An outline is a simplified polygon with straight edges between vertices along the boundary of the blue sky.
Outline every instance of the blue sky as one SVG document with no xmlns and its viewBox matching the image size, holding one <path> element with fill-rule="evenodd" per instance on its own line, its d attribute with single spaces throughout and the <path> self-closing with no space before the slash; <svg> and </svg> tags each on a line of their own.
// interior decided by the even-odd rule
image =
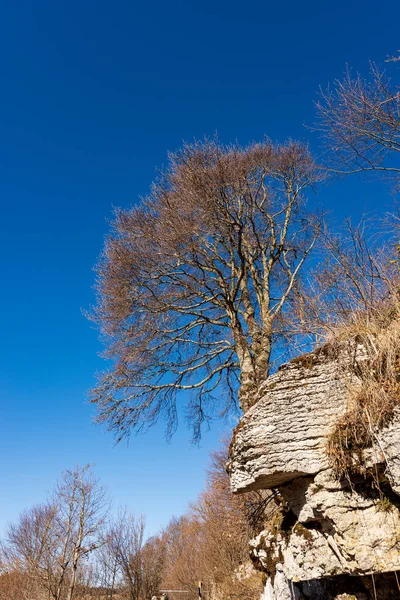
<svg viewBox="0 0 400 600">
<path fill-rule="evenodd" d="M 218 133 L 223 142 L 260 140 L 265 134 L 280 141 L 289 136 L 308 139 L 316 150 L 319 140 L 303 126 L 312 123 L 317 89 L 342 74 L 347 63 L 366 73 L 370 58 L 381 62 L 400 47 L 398 32 L 400 5 L 396 2 L 340 1 L 333 3 L 289 0 L 283 3 L 261 1 L 133 2 L 20 0 L 0 3 L 0 194 L 2 206 L 0 244 L 1 278 L 0 312 L 2 337 L 0 364 L 0 453 L 1 461 L 0 530 L 24 508 L 43 499 L 63 469 L 91 462 L 117 504 L 147 514 L 150 533 L 166 523 L 173 514 L 179 514 L 202 488 L 209 449 L 216 447 L 226 427 L 218 425 L 204 437 L 200 448 L 191 446 L 184 424 L 168 446 L 164 439 L 162 426 L 115 448 L 111 435 L 92 424 L 93 410 L 87 403 L 87 391 L 94 383 L 94 373 L 103 367 L 97 333 L 80 312 L 93 302 L 93 270 L 114 206 L 128 207 L 147 191 L 157 168 L 165 162 L 168 151 L 178 148 L 182 141 Z M 386 201 L 372 186 L 348 180 L 321 191 L 318 200 L 341 217 L 351 213 L 382 208 Z"/>
</svg>

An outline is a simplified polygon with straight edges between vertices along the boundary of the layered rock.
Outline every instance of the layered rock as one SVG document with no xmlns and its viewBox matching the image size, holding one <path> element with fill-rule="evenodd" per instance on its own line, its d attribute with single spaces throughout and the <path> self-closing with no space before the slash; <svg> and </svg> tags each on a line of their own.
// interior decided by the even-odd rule
<svg viewBox="0 0 400 600">
<path fill-rule="evenodd" d="M 326 450 L 327 439 L 338 421 L 349 408 L 349 386 L 357 385 L 357 364 L 368 359 L 363 348 L 354 344 L 333 353 L 325 349 L 305 356 L 284 366 L 268 380 L 260 392 L 260 399 L 243 417 L 235 432 L 231 446 L 229 467 L 233 492 L 245 492 L 249 490 L 279 488 L 279 504 L 284 514 L 279 528 L 261 533 L 251 544 L 252 559 L 269 576 L 264 600 L 275 600 L 349 598 L 367 599 L 375 594 L 377 598 L 400 598 L 400 592 L 394 572 L 400 569 L 400 413 L 397 409 L 391 422 L 383 431 L 373 433 L 374 445 L 365 452 L 365 474 L 350 484 L 348 480 L 338 481 L 329 465 Z"/>
<path fill-rule="evenodd" d="M 314 474 L 329 466 L 325 450 L 327 436 L 331 433 L 337 419 L 344 415 L 348 407 L 348 384 L 356 379 L 353 363 L 366 359 L 362 346 L 345 345 L 331 354 L 327 348 L 303 356 L 281 367 L 277 373 L 271 376 L 260 390 L 259 400 L 242 418 L 234 433 L 231 449 L 230 470 L 232 492 L 242 492 L 258 489 L 275 487 L 296 477 Z M 340 352 L 340 361 L 336 358 Z"/>
</svg>

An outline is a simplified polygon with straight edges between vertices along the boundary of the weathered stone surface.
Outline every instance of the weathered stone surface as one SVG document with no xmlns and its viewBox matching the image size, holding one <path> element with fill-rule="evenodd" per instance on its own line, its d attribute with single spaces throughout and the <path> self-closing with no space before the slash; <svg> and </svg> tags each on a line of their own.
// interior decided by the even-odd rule
<svg viewBox="0 0 400 600">
<path fill-rule="evenodd" d="M 362 459 L 365 475 L 351 483 L 337 480 L 329 466 L 326 453 L 327 438 L 348 408 L 349 385 L 357 384 L 357 362 L 368 359 L 362 347 L 355 345 L 341 347 L 339 355 L 331 358 L 323 352 L 307 355 L 283 367 L 267 381 L 260 391 L 260 401 L 245 414 L 236 430 L 231 446 L 229 467 L 233 492 L 240 492 L 258 489 L 278 488 L 282 503 L 291 519 L 285 519 L 279 531 L 262 531 L 250 544 L 252 558 L 256 566 L 268 575 L 264 600 L 366 600 L 373 597 L 379 600 L 400 597 L 396 571 L 400 571 L 400 407 L 396 409 L 390 423 L 380 431 L 371 432 L 374 442 L 373 447 L 364 450 Z"/>
<path fill-rule="evenodd" d="M 264 592 L 259 600 L 303 600 L 304 598 L 300 590 L 295 588 L 291 582 L 286 577 L 281 568 L 281 565 L 278 565 L 278 569 L 274 577 L 274 578 L 269 577 L 266 582 Z"/>
<path fill-rule="evenodd" d="M 260 390 L 260 399 L 242 418 L 235 432 L 231 446 L 229 466 L 232 490 L 236 492 L 275 487 L 296 477 L 315 474 L 328 466 L 324 449 L 327 437 L 332 430 L 337 419 L 343 415 L 347 409 L 349 377 L 354 379 L 350 369 L 346 370 L 346 365 L 364 358 L 362 346 L 344 346 L 341 350 L 341 361 L 333 360 L 322 351 L 311 353 L 281 367 L 277 373 L 271 376 Z"/>
<path fill-rule="evenodd" d="M 282 573 L 290 585 L 290 598 L 331 599 L 346 598 L 341 594 L 328 594 L 327 589 L 334 590 L 334 584 L 330 582 L 328 588 L 324 585 L 319 592 L 316 581 L 334 581 L 339 576 L 349 575 L 353 586 L 355 577 L 364 578 L 369 575 L 389 574 L 400 570 L 400 497 L 390 492 L 390 499 L 384 494 L 388 492 L 387 483 L 382 483 L 383 491 L 378 489 L 365 478 L 352 487 L 338 481 L 331 470 L 327 468 L 313 477 L 299 478 L 279 487 L 279 491 L 289 510 L 294 513 L 292 520 L 295 524 L 285 531 L 274 533 L 263 531 L 250 542 L 251 555 L 256 565 L 271 577 L 271 599 L 284 600 L 286 596 L 277 592 L 275 581 L 278 573 Z M 360 591 L 349 596 L 359 599 L 368 598 L 365 585 L 360 585 Z M 386 588 L 379 591 L 377 598 L 391 598 Z M 301 590 L 301 595 L 295 596 L 293 590 Z M 398 592 L 397 583 L 394 579 L 391 583 L 395 587 Z M 376 464 L 376 475 L 379 479 L 380 472 Z"/>
<path fill-rule="evenodd" d="M 364 574 L 400 570 L 400 510 L 393 504 L 385 508 L 377 490 L 370 490 L 364 482 L 352 489 L 342 487 L 329 469 L 318 474 L 312 482 L 297 480 L 287 486 L 280 488 L 281 493 L 295 513 L 299 524 L 293 528 L 284 548 L 282 548 L 285 575 L 292 581 L 310 580 L 345 573 Z M 308 487 L 304 493 L 304 484 L 308 482 Z"/>
<path fill-rule="evenodd" d="M 389 425 L 374 434 L 375 443 L 371 449 L 364 450 L 364 459 L 366 467 L 372 468 L 374 465 L 381 464 L 384 466 L 385 472 L 391 484 L 393 491 L 400 495 L 400 406 L 394 410 L 394 415 Z"/>
</svg>

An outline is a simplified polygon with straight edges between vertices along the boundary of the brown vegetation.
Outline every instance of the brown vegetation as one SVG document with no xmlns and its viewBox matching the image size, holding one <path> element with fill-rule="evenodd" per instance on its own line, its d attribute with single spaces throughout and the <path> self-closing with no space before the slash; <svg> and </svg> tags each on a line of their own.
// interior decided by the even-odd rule
<svg viewBox="0 0 400 600">
<path fill-rule="evenodd" d="M 11 570 L 13 571 L 5 572 L 0 575 L 0 600 L 24 600 L 40 598 L 40 590 L 31 579 L 19 570 Z"/>
<path fill-rule="evenodd" d="M 185 515 L 174 520 L 158 535 L 146 539 L 144 516 L 136 517 L 124 510 L 113 520 L 105 512 L 104 491 L 87 468 L 65 472 L 53 498 L 48 503 L 26 510 L 15 524 L 10 526 L 2 546 L 0 566 L 0 600 L 87 600 L 94 598 L 105 600 L 149 600 L 165 589 L 180 589 L 188 592 L 183 596 L 189 600 L 197 600 L 197 582 L 203 581 L 205 598 L 257 600 L 261 587 L 261 575 L 254 572 L 249 561 L 248 539 L 264 527 L 265 511 L 269 498 L 257 492 L 238 497 L 232 495 L 226 470 L 227 444 L 221 452 L 213 454 L 206 489 Z"/>
<path fill-rule="evenodd" d="M 378 432 L 391 421 L 395 408 L 400 405 L 400 306 L 396 297 L 392 299 L 392 314 L 393 322 L 389 325 L 382 326 L 382 314 L 378 313 L 374 322 L 373 315 L 369 315 L 368 323 L 364 323 L 363 331 L 357 334 L 357 341 L 367 350 L 368 360 L 358 361 L 356 366 L 357 382 L 351 385 L 349 410 L 346 414 L 337 424 L 328 442 L 328 454 L 332 464 L 339 477 L 348 476 L 355 474 L 365 474 L 366 470 L 363 450 L 379 442 Z"/>
<path fill-rule="evenodd" d="M 228 476 L 225 469 L 227 458 L 227 447 L 220 452 L 213 454 L 206 489 L 192 506 L 188 514 L 170 523 L 165 532 L 167 543 L 166 561 L 163 576 L 163 586 L 169 589 L 185 589 L 189 591 L 188 600 L 198 600 L 194 583 L 200 579 L 204 584 L 205 596 L 215 598 L 254 600 L 258 598 L 262 589 L 262 575 L 253 571 L 249 559 L 248 539 L 263 528 L 268 497 L 256 492 L 243 496 L 233 496 L 230 490 Z"/>
</svg>

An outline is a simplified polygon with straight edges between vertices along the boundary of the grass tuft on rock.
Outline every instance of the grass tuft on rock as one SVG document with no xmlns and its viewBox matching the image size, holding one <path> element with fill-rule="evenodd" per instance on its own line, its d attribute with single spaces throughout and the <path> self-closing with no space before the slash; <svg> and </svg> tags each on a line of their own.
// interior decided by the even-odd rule
<svg viewBox="0 0 400 600">
<path fill-rule="evenodd" d="M 379 441 L 379 432 L 390 423 L 396 407 L 400 405 L 400 300 L 396 298 L 390 306 L 386 306 L 374 315 L 370 315 L 363 321 L 361 317 L 358 326 L 355 320 L 347 332 L 355 341 L 367 350 L 367 358 L 354 364 L 354 378 L 351 382 L 349 390 L 349 410 L 337 423 L 327 442 L 327 451 L 330 463 L 338 478 L 349 477 L 365 473 L 364 450 Z M 344 339 L 346 331 L 344 327 L 337 339 Z"/>
</svg>

